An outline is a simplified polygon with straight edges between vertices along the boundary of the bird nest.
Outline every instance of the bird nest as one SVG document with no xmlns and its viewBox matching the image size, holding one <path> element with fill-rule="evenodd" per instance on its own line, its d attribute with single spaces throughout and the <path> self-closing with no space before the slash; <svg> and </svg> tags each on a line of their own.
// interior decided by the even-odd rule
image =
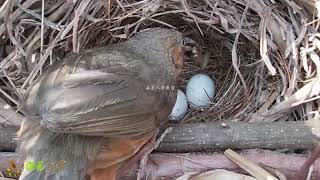
<svg viewBox="0 0 320 180">
<path fill-rule="evenodd" d="M 216 84 L 216 94 L 209 107 L 202 109 L 190 109 L 182 122 L 207 122 L 219 120 L 265 121 L 274 121 L 279 119 L 304 120 L 317 117 L 320 86 L 319 78 L 320 62 L 319 56 L 320 40 L 318 14 L 316 1 L 284 0 L 168 0 L 61 0 L 7 0 L 1 2 L 0 17 L 0 86 L 0 96 L 8 102 L 11 106 L 16 107 L 28 87 L 49 65 L 70 53 L 75 53 L 82 49 L 103 46 L 124 41 L 136 33 L 146 28 L 157 27 L 176 29 L 197 42 L 202 55 L 197 57 L 204 63 L 202 67 L 198 67 L 191 60 L 187 60 L 182 77 L 183 90 L 187 80 L 193 75 L 200 72 L 213 76 Z"/>
</svg>

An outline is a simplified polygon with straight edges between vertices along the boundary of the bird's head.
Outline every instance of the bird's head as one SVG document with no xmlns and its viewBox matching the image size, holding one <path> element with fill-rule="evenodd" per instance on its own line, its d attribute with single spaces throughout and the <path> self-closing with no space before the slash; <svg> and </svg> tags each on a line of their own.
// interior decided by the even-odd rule
<svg viewBox="0 0 320 180">
<path fill-rule="evenodd" d="M 154 61 L 161 64 L 165 64 L 169 63 L 174 67 L 175 77 L 177 78 L 180 74 L 184 64 L 184 58 L 186 50 L 190 49 L 190 45 L 195 45 L 195 42 L 189 38 L 185 37 L 179 32 L 175 30 L 170 29 L 158 28 L 152 28 L 146 29 L 141 31 L 135 35 L 127 42 L 128 46 L 134 48 L 135 52 L 139 52 L 141 54 Z"/>
</svg>

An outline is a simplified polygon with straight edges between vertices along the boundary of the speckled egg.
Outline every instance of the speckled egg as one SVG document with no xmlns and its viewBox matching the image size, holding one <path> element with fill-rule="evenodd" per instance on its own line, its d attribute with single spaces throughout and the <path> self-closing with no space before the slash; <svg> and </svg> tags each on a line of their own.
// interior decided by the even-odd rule
<svg viewBox="0 0 320 180">
<path fill-rule="evenodd" d="M 183 91 L 179 90 L 178 91 L 178 92 L 175 104 L 171 113 L 169 117 L 172 120 L 178 120 L 182 118 L 183 118 L 187 111 L 188 107 L 187 99 Z"/>
<path fill-rule="evenodd" d="M 209 103 L 214 96 L 215 90 L 215 86 L 214 82 L 208 75 L 202 74 L 197 74 L 193 76 L 192 76 L 190 80 L 188 81 L 186 89 L 186 96 L 189 103 L 192 107 L 203 107 L 208 106 Z"/>
</svg>

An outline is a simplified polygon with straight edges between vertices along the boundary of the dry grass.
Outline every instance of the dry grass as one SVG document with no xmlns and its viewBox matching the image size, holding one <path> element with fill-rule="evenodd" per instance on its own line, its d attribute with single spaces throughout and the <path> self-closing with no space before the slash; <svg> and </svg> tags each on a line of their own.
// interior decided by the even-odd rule
<svg viewBox="0 0 320 180">
<path fill-rule="evenodd" d="M 319 22 L 317 16 L 316 2 L 310 1 L 301 1 L 279 0 L 180 0 L 146 0 L 142 1 L 126 0 L 47 0 L 42 6 L 43 0 L 23 0 L 19 6 L 19 0 L 7 0 L 1 4 L 0 15 L 0 96 L 13 106 L 17 106 L 25 91 L 47 66 L 70 52 L 77 52 L 81 49 L 106 45 L 122 41 L 143 29 L 150 27 L 161 27 L 177 29 L 198 42 L 208 60 L 208 65 L 202 69 L 188 61 L 182 79 L 184 83 L 192 75 L 199 72 L 204 72 L 214 76 L 217 84 L 217 94 L 209 108 L 203 110 L 195 109 L 191 110 L 182 122 L 206 122 L 224 119 L 231 119 L 251 121 L 274 121 L 280 118 L 285 119 L 291 116 L 297 120 L 304 120 L 313 117 L 318 111 L 320 84 L 319 74 L 320 68 L 319 50 L 320 46 Z"/>
</svg>

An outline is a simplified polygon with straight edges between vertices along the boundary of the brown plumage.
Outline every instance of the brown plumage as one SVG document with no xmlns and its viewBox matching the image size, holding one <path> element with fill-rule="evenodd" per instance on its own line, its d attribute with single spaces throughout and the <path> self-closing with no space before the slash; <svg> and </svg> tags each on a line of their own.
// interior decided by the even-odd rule
<svg viewBox="0 0 320 180">
<path fill-rule="evenodd" d="M 127 41 L 123 43 L 110 46 L 82 51 L 78 54 L 73 54 L 51 66 L 30 88 L 22 102 L 21 106 L 26 116 L 19 132 L 19 152 L 26 157 L 26 161 L 43 162 L 45 166 L 62 160 L 66 161 L 62 172 L 35 171 L 30 172 L 25 169 L 20 180 L 47 180 L 51 179 L 62 180 L 84 180 L 86 176 L 92 180 L 115 179 L 119 169 L 131 158 L 148 142 L 154 141 L 159 128 L 165 124 L 176 100 L 177 90 L 176 80 L 183 65 L 183 38 L 178 31 L 156 28 L 142 31 Z M 170 86 L 169 90 L 148 90 L 152 85 L 156 87 Z"/>
</svg>

